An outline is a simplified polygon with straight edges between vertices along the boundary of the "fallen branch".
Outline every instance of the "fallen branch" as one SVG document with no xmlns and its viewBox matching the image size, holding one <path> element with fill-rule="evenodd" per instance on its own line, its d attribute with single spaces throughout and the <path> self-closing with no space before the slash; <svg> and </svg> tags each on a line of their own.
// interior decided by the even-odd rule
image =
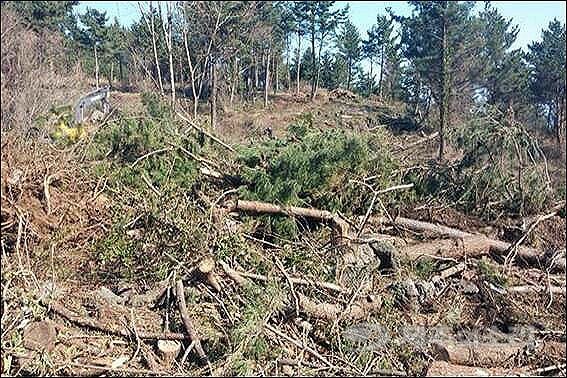
<svg viewBox="0 0 567 378">
<path fill-rule="evenodd" d="M 322 356 L 315 350 L 297 341 L 286 335 L 277 329 L 273 327 L 268 324 L 265 324 L 264 327 L 279 336 L 285 339 L 298 347 L 303 349 L 307 351 L 326 365 L 330 367 L 336 367 Z"/>
<path fill-rule="evenodd" d="M 112 372 L 119 372 L 140 375 L 170 375 L 166 372 L 161 372 L 152 370 L 142 369 L 128 368 L 124 368 L 108 366 L 101 366 L 89 364 L 84 364 L 73 362 L 68 362 L 60 367 L 72 366 L 81 368 L 85 369 L 98 370 L 101 374 L 107 371 Z M 83 375 L 84 373 L 80 374 Z"/>
<path fill-rule="evenodd" d="M 78 325 L 114 335 L 129 338 L 132 336 L 130 332 L 125 330 L 113 328 L 95 319 L 87 317 L 82 317 L 77 315 L 56 302 L 47 303 L 42 299 L 41 303 L 58 314 Z M 182 340 L 189 339 L 189 337 L 183 334 L 166 332 L 160 333 L 142 332 L 138 332 L 138 337 L 141 339 L 174 340 Z"/>
<path fill-rule="evenodd" d="M 138 158 L 132 163 L 130 167 L 133 168 L 136 164 L 145 159 L 151 156 L 162 152 L 171 151 L 171 148 L 163 148 L 161 149 L 155 150 L 148 153 Z"/>
<path fill-rule="evenodd" d="M 246 279 L 243 277 L 246 277 L 265 282 L 267 282 L 269 277 L 262 275 L 238 271 L 231 268 L 225 263 L 222 262 L 220 263 L 228 277 L 235 281 L 238 285 L 242 286 L 246 286 Z M 326 282 L 316 281 L 300 278 L 293 277 L 289 277 L 289 279 L 293 284 L 302 285 L 312 285 L 317 287 L 334 291 L 341 293 L 348 293 L 348 290 L 338 285 L 332 283 Z"/>
<path fill-rule="evenodd" d="M 232 152 L 236 152 L 235 149 L 228 145 L 218 138 L 196 125 L 190 120 L 185 117 L 178 112 L 177 111 L 177 116 L 187 123 L 193 128 L 199 132 L 203 133 L 204 134 L 219 144 Z"/>
<path fill-rule="evenodd" d="M 553 217 L 557 215 L 561 210 L 565 208 L 565 204 L 564 202 L 554 207 L 550 213 L 537 217 L 530 225 L 525 233 L 517 240 L 507 248 L 507 253 L 504 264 L 507 265 L 511 264 L 514 260 L 518 252 L 518 248 L 531 233 L 539 223 L 545 220 Z"/>
<path fill-rule="evenodd" d="M 205 353 L 201 345 L 199 337 L 194 329 L 192 321 L 188 314 L 187 309 L 185 298 L 184 289 L 182 280 L 177 280 L 176 285 L 176 295 L 178 306 L 179 311 L 184 325 L 188 334 L 189 334 L 191 341 L 195 343 L 194 347 L 201 361 L 208 364 L 208 358 Z"/>
</svg>

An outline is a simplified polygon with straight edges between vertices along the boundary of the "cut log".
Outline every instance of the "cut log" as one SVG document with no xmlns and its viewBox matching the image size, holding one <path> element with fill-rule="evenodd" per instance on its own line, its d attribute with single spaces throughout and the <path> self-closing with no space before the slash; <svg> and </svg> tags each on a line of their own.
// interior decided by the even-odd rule
<svg viewBox="0 0 567 378">
<path fill-rule="evenodd" d="M 500 367 L 513 364 L 515 357 L 521 353 L 525 345 L 521 343 L 512 344 L 494 343 L 484 343 L 480 344 L 472 343 L 432 343 L 433 355 L 436 360 L 446 361 L 455 364 L 460 365 L 480 367 Z"/>
<path fill-rule="evenodd" d="M 549 341 L 541 344 L 534 348 L 532 345 L 524 343 L 496 343 L 436 342 L 432 344 L 432 354 L 435 360 L 446 361 L 455 364 L 460 365 L 491 368 L 495 367 L 514 366 L 516 362 L 516 358 L 521 356 L 526 350 L 530 350 L 537 356 L 559 359 L 565 359 L 565 343 Z"/>
<path fill-rule="evenodd" d="M 198 267 L 199 272 L 203 275 L 211 287 L 213 287 L 216 292 L 220 292 L 221 290 L 220 284 L 214 271 L 215 263 L 213 259 L 208 257 L 200 261 Z"/>
<path fill-rule="evenodd" d="M 508 287 L 506 290 L 511 293 L 522 294 L 541 294 L 550 293 L 560 295 L 566 295 L 566 287 L 554 286 L 549 287 L 536 285 L 525 285 L 523 286 L 518 286 Z"/>
<path fill-rule="evenodd" d="M 330 223 L 333 228 L 337 233 L 334 238 L 339 241 L 344 240 L 349 240 L 349 226 L 347 222 L 342 219 L 337 215 L 325 210 L 307 208 L 292 206 L 282 206 L 264 202 L 256 201 L 236 200 L 236 201 L 228 203 L 229 212 L 238 211 L 252 213 L 281 215 L 308 218 Z"/>
<path fill-rule="evenodd" d="M 24 328 L 23 339 L 24 347 L 30 350 L 51 352 L 55 347 L 57 334 L 54 326 L 51 321 L 45 320 L 44 321 L 32 322 Z"/>
<path fill-rule="evenodd" d="M 456 239 L 466 239 L 472 237 L 485 238 L 488 246 L 491 253 L 502 255 L 506 253 L 511 246 L 511 243 L 488 238 L 484 235 L 467 233 L 463 231 L 445 226 L 417 220 L 401 217 L 395 218 L 393 222 L 387 217 L 371 217 L 368 222 L 376 226 L 387 225 L 394 225 L 414 231 L 424 233 L 429 237 L 436 237 Z M 547 256 L 536 249 L 524 246 L 518 246 L 518 255 L 519 259 L 528 264 L 537 265 L 545 265 L 549 263 Z M 565 270 L 565 257 L 553 260 L 552 265 L 555 269 Z"/>
<path fill-rule="evenodd" d="M 400 250 L 401 254 L 413 259 L 420 259 L 424 257 L 437 257 L 458 259 L 466 256 L 475 258 L 488 254 L 490 247 L 489 241 L 486 237 L 473 235 L 460 239 L 445 239 L 428 242 L 405 247 Z"/>
<path fill-rule="evenodd" d="M 444 361 L 433 361 L 429 367 L 426 377 L 472 377 L 479 376 L 477 377 L 498 376 L 521 376 L 525 374 L 529 371 L 527 367 L 501 368 L 482 368 L 459 365 Z"/>
<path fill-rule="evenodd" d="M 181 344 L 179 341 L 171 340 L 158 340 L 157 345 L 158 350 L 159 350 L 162 361 L 166 368 L 169 368 L 179 353 L 181 349 Z"/>
<path fill-rule="evenodd" d="M 316 303 L 309 298 L 298 292 L 299 300 L 299 305 L 304 312 L 312 317 L 331 321 L 335 321 L 340 318 L 345 319 L 361 320 L 381 308 L 382 302 L 379 297 L 369 296 L 364 300 L 356 302 L 346 308 L 341 305 L 329 303 Z"/>
<path fill-rule="evenodd" d="M 324 221 L 334 221 L 334 214 L 326 210 L 322 210 L 290 206 L 281 206 L 274 204 L 257 201 L 236 200 L 228 206 L 231 211 L 239 211 L 263 214 L 285 215 L 312 218 Z"/>
<path fill-rule="evenodd" d="M 473 234 L 449 227 L 422 221 L 402 217 L 392 218 L 381 216 L 368 219 L 369 223 L 377 226 L 392 225 L 418 232 L 422 232 L 431 237 L 457 239 L 462 239 L 461 246 L 456 246 L 460 257 L 464 251 L 477 256 L 485 254 L 486 246 L 490 253 L 501 255 L 507 254 L 513 244 L 507 242 L 491 239 L 481 234 Z M 337 232 L 336 236 L 342 240 L 350 241 L 349 226 L 347 222 L 331 212 L 324 210 L 290 206 L 281 206 L 265 202 L 238 200 L 227 204 L 228 212 L 238 211 L 263 214 L 285 215 L 315 219 L 324 222 L 329 222 Z M 548 266 L 558 270 L 565 270 L 565 256 L 551 259 L 545 254 L 534 248 L 523 246 L 517 246 L 517 256 L 522 262 L 533 265 Z M 428 247 L 434 250 L 439 249 L 448 253 L 451 243 L 443 240 L 439 245 L 432 244 Z M 410 249 L 409 254 L 415 251 Z"/>
</svg>

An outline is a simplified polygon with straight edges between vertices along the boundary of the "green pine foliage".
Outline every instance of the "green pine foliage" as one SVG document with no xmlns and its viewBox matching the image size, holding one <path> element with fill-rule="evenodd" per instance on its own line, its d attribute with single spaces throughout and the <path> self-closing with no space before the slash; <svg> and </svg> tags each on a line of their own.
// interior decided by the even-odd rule
<svg viewBox="0 0 567 378">
<path fill-rule="evenodd" d="M 481 111 L 459 132 L 454 143 L 462 149 L 464 155 L 454 165 L 433 167 L 422 174 L 413 172 L 406 178 L 415 184 L 416 194 L 420 197 L 434 196 L 442 202 L 456 204 L 461 210 L 478 215 L 486 219 L 495 219 L 503 213 L 516 214 L 522 216 L 543 211 L 553 196 L 545 171 L 545 162 L 543 154 L 536 141 L 520 123 L 512 122 L 494 106 Z"/>
<path fill-rule="evenodd" d="M 105 236 L 93 244 L 93 253 L 103 268 L 97 273 L 100 279 L 163 279 L 165 274 L 177 260 L 184 258 L 188 251 L 202 251 L 207 231 L 199 225 L 208 221 L 208 214 L 199 203 L 196 193 L 201 189 L 207 191 L 207 183 L 200 179 L 199 164 L 180 149 L 167 147 L 178 146 L 197 154 L 204 153 L 195 140 L 184 136 L 179 131 L 177 125 L 167 118 L 168 108 L 152 96 L 145 96 L 144 102 L 150 117 L 142 119 L 119 116 L 97 132 L 87 150 L 87 159 L 92 162 L 94 172 L 106 185 L 113 198 L 111 210 L 113 222 Z M 144 229 L 140 236 L 128 235 L 127 230 Z M 170 258 L 164 259 L 164 254 Z"/>
<path fill-rule="evenodd" d="M 368 190 L 351 184 L 349 180 L 376 175 L 380 178 L 375 183 L 382 188 L 392 184 L 392 172 L 396 167 L 396 163 L 392 160 L 382 135 L 364 136 L 340 129 L 329 129 L 322 131 L 312 128 L 310 116 L 305 116 L 289 127 L 287 139 L 266 142 L 258 146 L 241 149 L 239 160 L 243 165 L 242 174 L 248 183 L 242 194 L 245 198 L 289 205 L 309 206 L 348 213 L 358 213 L 367 206 L 370 194 Z"/>
</svg>

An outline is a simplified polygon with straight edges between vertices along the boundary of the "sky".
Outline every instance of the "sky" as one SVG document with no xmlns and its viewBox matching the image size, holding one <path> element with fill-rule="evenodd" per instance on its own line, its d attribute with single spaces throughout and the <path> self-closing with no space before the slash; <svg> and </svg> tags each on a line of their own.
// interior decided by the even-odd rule
<svg viewBox="0 0 567 378">
<path fill-rule="evenodd" d="M 566 2 L 560 1 L 492 1 L 493 6 L 505 17 L 513 19 L 513 24 L 519 25 L 520 29 L 517 39 L 512 48 L 520 48 L 527 49 L 528 44 L 541 38 L 541 32 L 555 17 L 565 24 L 566 14 Z M 375 22 L 377 14 L 386 14 L 385 7 L 391 7 L 395 14 L 408 15 L 412 8 L 404 1 L 337 1 L 335 6 L 341 8 L 348 4 L 350 8 L 350 18 L 357 27 L 363 38 L 367 36 L 366 32 Z M 81 1 L 76 9 L 82 14 L 87 7 L 105 11 L 112 22 L 116 16 L 121 24 L 129 25 L 139 19 L 139 13 L 137 2 L 131 1 Z M 479 1 L 477 5 L 478 10 L 482 9 L 484 3 Z"/>
</svg>

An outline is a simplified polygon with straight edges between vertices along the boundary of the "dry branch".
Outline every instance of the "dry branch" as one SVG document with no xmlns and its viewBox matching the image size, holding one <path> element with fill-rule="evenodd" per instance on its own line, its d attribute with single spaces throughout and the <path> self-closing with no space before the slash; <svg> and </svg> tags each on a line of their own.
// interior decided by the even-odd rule
<svg viewBox="0 0 567 378">
<path fill-rule="evenodd" d="M 268 281 L 268 277 L 263 275 L 238 271 L 231 268 L 225 263 L 221 262 L 221 265 L 227 276 L 237 283 L 238 285 L 243 286 L 247 283 L 245 277 L 266 282 Z M 289 279 L 293 284 L 302 285 L 312 285 L 317 287 L 334 291 L 341 293 L 348 293 L 348 290 L 338 285 L 332 283 L 312 280 L 294 277 L 289 277 Z"/>
<path fill-rule="evenodd" d="M 429 141 L 438 137 L 439 133 L 437 132 L 435 132 L 431 134 L 412 143 L 404 145 L 399 151 L 404 151 L 411 148 L 421 144 Z"/>
<path fill-rule="evenodd" d="M 300 293 L 299 294 L 299 304 L 302 311 L 311 316 L 317 318 L 331 321 L 335 321 L 341 318 L 344 319 L 349 319 L 360 320 L 365 318 L 372 313 L 380 309 L 382 303 L 379 298 L 369 297 L 365 300 L 354 303 L 346 308 L 342 305 L 327 303 L 314 303 L 311 299 Z"/>
<path fill-rule="evenodd" d="M 176 115 L 191 126 L 191 127 L 207 136 L 219 144 L 232 152 L 235 152 L 234 148 L 225 143 L 221 140 L 210 133 L 194 124 L 192 121 L 182 115 L 178 112 L 177 111 Z"/>
<path fill-rule="evenodd" d="M 178 306 L 179 311 L 184 325 L 189 335 L 191 340 L 195 343 L 195 349 L 198 355 L 202 362 L 208 362 L 208 359 L 201 345 L 199 337 L 194 329 L 192 321 L 188 314 L 187 309 L 185 298 L 184 289 L 182 280 L 177 280 L 176 285 L 176 294 Z"/>
<path fill-rule="evenodd" d="M 56 302 L 48 303 L 42 299 L 41 303 L 56 313 L 81 326 L 107 333 L 128 338 L 132 336 L 129 331 L 114 328 L 96 320 L 88 317 L 82 317 L 72 312 Z M 138 337 L 141 339 L 184 340 L 189 338 L 188 336 L 178 333 L 162 332 L 164 333 L 138 332 Z"/>
</svg>

